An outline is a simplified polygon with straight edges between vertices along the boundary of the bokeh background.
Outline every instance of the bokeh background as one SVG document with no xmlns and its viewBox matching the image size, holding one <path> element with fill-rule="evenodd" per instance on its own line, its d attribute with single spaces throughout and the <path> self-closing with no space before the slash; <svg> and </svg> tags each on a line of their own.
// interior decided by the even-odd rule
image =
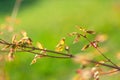
<svg viewBox="0 0 120 80">
<path fill-rule="evenodd" d="M 119 60 L 116 59 L 116 54 L 120 52 L 120 46 L 119 48 L 120 42 L 120 0 L 22 0 L 18 13 L 16 18 L 19 20 L 19 24 L 15 25 L 14 28 L 14 32 L 19 32 L 23 30 L 27 32 L 28 36 L 32 38 L 34 44 L 38 41 L 40 41 L 46 48 L 55 50 L 54 49 L 58 41 L 68 33 L 76 30 L 74 25 L 79 25 L 89 29 L 93 29 L 94 30 L 99 34 L 100 33 L 108 35 L 108 39 L 103 45 L 108 47 L 108 52 L 105 54 L 109 57 L 114 61 L 119 64 Z M 8 80 L 27 80 L 25 79 L 32 80 L 72 80 L 72 78 L 77 73 L 75 72 L 79 67 L 80 69 L 80 64 L 75 64 L 72 60 L 68 59 L 55 59 L 49 58 L 39 59 L 35 65 L 34 63 L 31 67 L 30 65 L 32 58 L 33 60 L 34 55 L 25 53 L 16 53 L 16 57 L 14 62 L 6 62 L 4 65 L 4 70 Z M 0 0 L 0 24 L 4 24 L 7 16 L 11 16 L 15 2 L 15 0 Z M 68 42 L 71 47 L 71 51 L 73 54 L 80 53 L 81 53 L 80 49 L 81 49 L 80 44 L 84 44 L 85 43 L 80 43 L 73 45 L 70 43 L 71 39 L 68 39 Z M 120 75 L 115 75 L 111 77 L 108 75 L 101 77 L 102 79 L 100 80 L 118 80 L 120 77 Z M 10 34 L 6 35 L 9 36 Z"/>
</svg>

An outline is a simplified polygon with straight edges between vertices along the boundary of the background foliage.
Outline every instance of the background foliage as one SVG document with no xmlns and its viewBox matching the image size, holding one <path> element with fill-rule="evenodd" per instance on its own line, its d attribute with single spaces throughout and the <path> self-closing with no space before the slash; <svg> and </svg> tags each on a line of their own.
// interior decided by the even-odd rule
<svg viewBox="0 0 120 80">
<path fill-rule="evenodd" d="M 119 39 L 120 31 L 120 1 L 118 0 L 23 0 L 18 13 L 17 18 L 18 19 L 20 20 L 20 24 L 17 25 L 13 28 L 15 28 L 15 32 L 19 32 L 23 30 L 25 30 L 28 34 L 28 36 L 32 38 L 35 45 L 36 41 L 40 41 L 43 45 L 49 49 L 54 49 L 58 41 L 68 33 L 74 31 L 75 29 L 74 25 L 79 25 L 84 27 L 87 28 L 95 30 L 99 35 L 99 33 L 103 33 L 108 36 L 108 40 L 104 43 L 104 46 L 107 46 L 108 50 L 107 54 L 110 58 L 116 62 L 119 62 L 119 60 L 116 60 L 116 53 L 120 52 L 119 49 L 119 45 L 120 37 Z M 16 53 L 16 57 L 14 62 L 11 63 L 7 62 L 5 64 L 5 70 L 7 75 L 10 80 L 27 80 L 25 79 L 34 80 L 71 80 L 75 73 L 76 69 L 80 67 L 80 65 L 78 64 L 73 63 L 72 60 L 64 59 L 54 59 L 46 58 L 38 60 L 37 63 L 31 66 L 29 65 L 34 56 L 32 54 L 22 53 Z M 4 23 L 7 16 L 10 16 L 14 5 L 15 0 L 0 0 L 0 24 Z M 74 54 L 78 53 L 85 54 L 80 51 L 81 47 L 84 43 L 81 43 L 73 45 L 72 46 L 71 39 L 68 39 L 68 43 L 71 47 L 71 51 Z M 108 79 L 111 80 L 117 80 L 120 76 L 120 75 L 115 75 L 114 77 L 102 76 L 105 78 L 101 80 L 104 80 Z M 8 36 L 10 35 L 9 33 Z M 102 43 L 101 46 L 103 45 Z"/>
</svg>

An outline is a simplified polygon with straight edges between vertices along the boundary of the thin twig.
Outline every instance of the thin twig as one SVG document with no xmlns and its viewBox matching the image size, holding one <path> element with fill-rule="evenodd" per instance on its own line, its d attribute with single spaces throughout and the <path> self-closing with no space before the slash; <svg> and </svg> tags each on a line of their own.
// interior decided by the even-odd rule
<svg viewBox="0 0 120 80">
<path fill-rule="evenodd" d="M 113 62 L 105 55 L 96 47 L 92 45 L 90 46 L 94 47 L 102 56 L 112 64 L 117 67 L 120 68 L 120 67 L 119 67 Z M 91 44 L 93 43 L 85 36 L 81 34 L 80 35 L 84 38 Z"/>
<path fill-rule="evenodd" d="M 73 57 L 73 55 L 69 53 L 70 54 L 66 53 L 68 54 L 64 53 L 55 51 L 46 49 L 42 49 L 34 47 L 25 46 L 23 47 L 35 50 L 38 50 L 43 51 L 41 50 L 48 52 L 58 54 L 62 55 L 69 56 Z"/>
<path fill-rule="evenodd" d="M 55 58 L 62 58 L 64 59 L 69 58 L 73 58 L 70 56 L 53 56 L 45 54 L 41 54 L 36 52 L 31 51 L 22 49 L 23 52 L 27 52 L 35 54 L 40 55 L 44 57 L 48 57 Z"/>
<path fill-rule="evenodd" d="M 70 58 L 74 58 L 74 55 L 70 54 L 68 54 L 60 52 L 50 50 L 44 49 L 40 49 L 35 47 L 23 46 L 17 45 L 18 46 L 20 47 L 18 49 L 20 50 L 21 48 L 21 52 L 28 52 L 34 54 L 40 55 L 44 57 L 58 58 L 64 58 L 62 59 Z M 89 60 L 85 60 L 92 63 L 101 65 L 111 68 L 116 69 L 120 71 L 120 67 L 119 67 L 112 65 L 107 64 L 98 62 L 97 61 Z M 57 54 L 64 55 L 62 56 L 53 56 L 46 54 L 41 54 L 37 52 L 33 52 L 36 50 L 40 51 L 44 51 Z M 0 44 L 2 44 L 11 46 L 16 45 L 11 43 L 5 41 L 1 39 L 0 40 Z M 25 50 L 25 49 L 29 49 L 30 50 Z M 24 50 L 23 48 L 24 47 Z M 17 51 L 17 50 L 16 49 L 16 51 Z M 109 59 L 109 58 L 108 57 L 108 59 Z"/>
<path fill-rule="evenodd" d="M 112 68 L 116 69 L 120 71 L 120 68 L 115 66 L 103 63 L 98 62 L 93 60 L 86 60 L 89 62 L 101 65 Z"/>
</svg>

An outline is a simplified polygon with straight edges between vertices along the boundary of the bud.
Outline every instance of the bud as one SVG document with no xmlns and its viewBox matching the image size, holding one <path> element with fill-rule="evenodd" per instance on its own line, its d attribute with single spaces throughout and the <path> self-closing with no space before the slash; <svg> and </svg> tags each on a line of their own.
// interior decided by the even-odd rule
<svg viewBox="0 0 120 80">
<path fill-rule="evenodd" d="M 59 42 L 56 47 L 56 51 L 60 52 L 61 50 L 62 52 L 65 47 L 65 38 L 62 38 Z"/>
</svg>

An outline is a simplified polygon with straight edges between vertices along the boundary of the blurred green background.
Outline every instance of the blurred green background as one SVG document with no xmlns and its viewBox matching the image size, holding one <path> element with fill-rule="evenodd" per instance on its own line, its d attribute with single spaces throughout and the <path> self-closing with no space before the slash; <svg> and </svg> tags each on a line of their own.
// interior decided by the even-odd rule
<svg viewBox="0 0 120 80">
<path fill-rule="evenodd" d="M 68 33 L 76 30 L 74 25 L 79 25 L 89 29 L 91 29 L 95 30 L 98 34 L 100 33 L 107 34 L 108 36 L 108 40 L 104 45 L 109 47 L 109 51 L 106 53 L 108 57 L 112 58 L 115 62 L 119 62 L 119 61 L 115 59 L 115 53 L 119 52 L 120 46 L 119 48 L 120 41 L 120 37 L 119 39 L 120 33 L 120 0 L 22 0 L 22 2 L 20 8 L 18 12 L 17 19 L 19 19 L 21 24 L 15 25 L 14 30 L 15 28 L 15 32 L 19 32 L 23 30 L 27 32 L 28 36 L 32 38 L 34 44 L 38 41 L 40 41 L 46 48 L 50 49 L 54 49 L 58 41 Z M 17 53 L 16 56 L 15 61 L 10 63 L 8 61 L 5 65 L 5 71 L 9 78 L 9 80 L 27 80 L 25 79 L 32 80 L 72 80 L 72 78 L 75 74 L 76 68 L 77 70 L 80 66 L 79 64 L 75 64 L 72 60 L 68 59 L 55 59 L 49 58 L 39 59 L 35 65 L 34 63 L 31 67 L 30 65 L 32 58 L 33 60 L 34 55 L 25 53 Z M 7 16 L 11 16 L 12 11 L 14 6 L 15 0 L 0 0 L 0 24 L 4 23 L 5 21 L 5 17 Z M 72 48 L 72 50 L 71 50 L 73 54 L 79 53 L 81 48 L 80 44 L 72 45 L 73 44 L 69 42 L 72 40 L 67 41 Z M 102 78 L 101 80 L 118 80 L 120 77 L 120 75 L 115 75 L 111 77 L 109 76 L 104 76 L 104 79 Z"/>
</svg>

